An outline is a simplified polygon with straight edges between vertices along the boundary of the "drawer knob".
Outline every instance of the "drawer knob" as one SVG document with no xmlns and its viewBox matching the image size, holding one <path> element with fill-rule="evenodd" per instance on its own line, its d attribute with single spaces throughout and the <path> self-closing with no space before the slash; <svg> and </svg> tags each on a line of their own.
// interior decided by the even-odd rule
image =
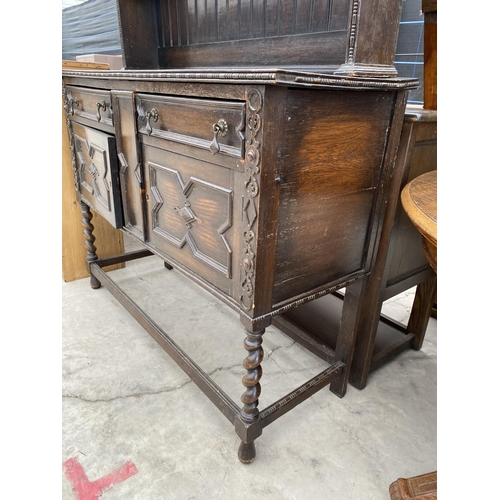
<svg viewBox="0 0 500 500">
<path fill-rule="evenodd" d="M 149 136 L 151 134 L 152 130 L 152 128 L 150 122 L 151 118 L 154 122 L 157 122 L 158 118 L 158 112 L 156 108 L 152 108 L 151 111 L 147 111 L 145 117 L 146 115 L 146 124 L 145 128 Z"/>
<path fill-rule="evenodd" d="M 105 101 L 103 99 L 101 102 L 97 102 L 96 105 L 97 109 L 96 118 L 99 123 L 101 120 L 101 109 L 104 111 L 106 111 L 107 107 L 107 105 Z"/>
<path fill-rule="evenodd" d="M 214 136 L 212 141 L 209 147 L 212 153 L 215 154 L 220 151 L 220 146 L 218 142 L 218 137 L 219 135 L 223 137 L 227 134 L 228 128 L 227 122 L 223 119 L 219 119 L 217 123 L 213 124 L 213 128 Z"/>
</svg>

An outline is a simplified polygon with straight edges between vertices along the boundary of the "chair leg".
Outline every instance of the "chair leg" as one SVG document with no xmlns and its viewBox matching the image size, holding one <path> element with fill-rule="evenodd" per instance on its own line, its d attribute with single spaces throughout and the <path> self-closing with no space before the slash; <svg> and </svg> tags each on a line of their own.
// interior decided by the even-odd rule
<svg viewBox="0 0 500 500">
<path fill-rule="evenodd" d="M 363 302 L 363 299 L 367 289 L 367 278 L 364 278 L 347 287 L 345 295 L 335 351 L 335 359 L 343 362 L 345 365 L 343 376 L 334 380 L 330 386 L 330 391 L 342 398 L 346 393 L 356 342 L 356 336 L 359 329 L 359 325 L 363 312 L 359 304 Z"/>
<path fill-rule="evenodd" d="M 417 288 L 407 328 L 407 333 L 413 333 L 415 336 L 411 345 L 412 349 L 419 350 L 421 349 L 427 328 L 429 320 L 431 316 L 436 297 L 437 285 L 437 277 L 433 277 L 419 284 Z"/>
</svg>

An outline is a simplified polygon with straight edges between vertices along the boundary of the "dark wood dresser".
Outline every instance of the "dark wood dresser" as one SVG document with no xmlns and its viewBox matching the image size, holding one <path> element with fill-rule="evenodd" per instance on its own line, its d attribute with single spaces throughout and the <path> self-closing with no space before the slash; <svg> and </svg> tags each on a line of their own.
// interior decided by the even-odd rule
<svg viewBox="0 0 500 500">
<path fill-rule="evenodd" d="M 345 394 L 357 328 L 363 311 L 353 305 L 363 297 L 381 235 L 382 222 L 391 193 L 391 180 L 404 116 L 407 92 L 418 84 L 415 80 L 398 78 L 393 65 L 401 0 L 260 2 L 242 0 L 234 3 L 157 1 L 118 1 L 125 70 L 103 72 L 63 71 L 63 88 L 73 163 L 74 185 L 81 202 L 88 263 L 93 287 L 105 286 L 190 376 L 234 426 L 241 441 L 238 456 L 243 463 L 255 459 L 255 441 L 263 428 L 326 385 L 341 398 Z M 230 399 L 101 268 L 153 254 L 159 257 L 238 312 L 245 332 L 242 406 Z M 258 407 L 263 354 L 262 337 L 273 316 L 346 286 L 345 307 L 335 351 L 329 368 L 263 410 Z M 97 257 L 90 207 L 143 245 L 143 250 L 103 259 Z"/>
</svg>

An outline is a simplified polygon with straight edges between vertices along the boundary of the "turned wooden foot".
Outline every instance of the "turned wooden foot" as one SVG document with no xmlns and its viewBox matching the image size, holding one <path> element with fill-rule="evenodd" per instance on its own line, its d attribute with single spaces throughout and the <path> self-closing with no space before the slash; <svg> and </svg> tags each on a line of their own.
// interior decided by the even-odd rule
<svg viewBox="0 0 500 500">
<path fill-rule="evenodd" d="M 90 209 L 86 203 L 80 201 L 82 216 L 83 214 L 82 223 L 84 230 L 85 245 L 87 252 L 87 269 L 90 274 L 90 264 L 98 259 L 96 252 L 96 246 L 94 245 L 95 237 L 93 233 L 94 227 L 91 222 L 93 215 Z M 90 282 L 91 288 L 96 289 L 101 288 L 101 284 L 91 273 L 90 278 Z"/>
<path fill-rule="evenodd" d="M 256 450 L 254 441 L 247 443 L 241 442 L 238 451 L 238 457 L 241 462 L 247 464 L 253 462 L 255 458 L 256 454 Z"/>
</svg>

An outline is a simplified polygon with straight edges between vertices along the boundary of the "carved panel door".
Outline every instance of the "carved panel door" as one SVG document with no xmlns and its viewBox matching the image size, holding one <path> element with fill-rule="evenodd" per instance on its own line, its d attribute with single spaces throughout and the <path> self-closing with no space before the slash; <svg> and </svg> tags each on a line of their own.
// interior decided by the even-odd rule
<svg viewBox="0 0 500 500">
<path fill-rule="evenodd" d="M 234 212 L 234 170 L 207 163 L 148 145 L 143 145 L 143 156 L 145 177 L 149 243 L 168 258 L 172 258 L 179 263 L 217 287 L 226 294 L 231 294 L 231 284 L 234 266 L 233 255 L 235 249 Z"/>
<path fill-rule="evenodd" d="M 114 136 L 83 126 L 73 121 L 72 127 L 79 187 L 79 192 L 83 201 L 94 209 L 116 228 L 122 228 L 123 220 L 118 175 L 118 171 L 115 140 Z"/>
</svg>

